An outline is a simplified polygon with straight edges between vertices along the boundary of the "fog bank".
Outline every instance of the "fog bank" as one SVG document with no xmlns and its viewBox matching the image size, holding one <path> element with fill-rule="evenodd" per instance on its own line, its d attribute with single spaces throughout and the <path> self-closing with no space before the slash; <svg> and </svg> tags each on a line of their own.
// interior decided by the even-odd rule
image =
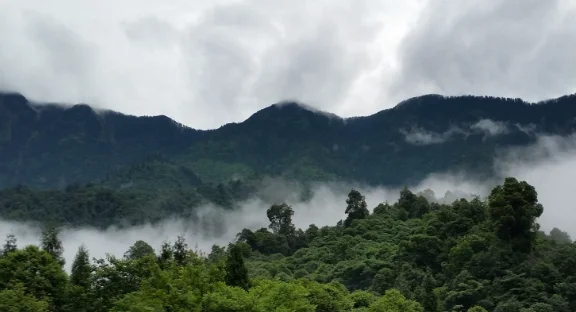
<svg viewBox="0 0 576 312">
<path fill-rule="evenodd" d="M 366 186 L 343 183 L 326 183 L 313 186 L 313 197 L 305 202 L 298 201 L 300 190 L 297 185 L 276 181 L 262 191 L 269 195 L 267 199 L 255 198 L 242 203 L 240 209 L 233 211 L 226 211 L 211 205 L 197 209 L 198 221 L 167 219 L 155 225 L 145 225 L 122 229 L 112 227 L 104 231 L 91 228 L 63 228 L 61 235 L 65 250 L 64 255 L 70 265 L 79 246 L 85 243 L 92 257 L 103 258 L 108 253 L 121 257 L 136 240 L 144 240 L 157 250 L 165 240 L 173 242 L 178 235 L 183 235 L 191 248 L 208 252 L 213 244 L 223 245 L 233 240 L 236 234 L 244 228 L 256 229 L 269 226 L 265 211 L 271 204 L 270 199 L 283 200 L 294 208 L 295 214 L 293 219 L 296 226 L 305 229 L 312 223 L 318 226 L 333 225 L 344 218 L 347 194 L 351 188 L 356 188 L 365 196 L 370 210 L 383 202 L 394 203 L 398 198 L 400 189 Z M 575 210 L 571 207 L 573 186 L 571 180 L 576 168 L 576 137 L 540 136 L 536 144 L 531 146 L 503 151 L 494 163 L 501 175 L 489 181 L 480 181 L 467 178 L 465 174 L 445 173 L 432 174 L 418 184 L 408 187 L 414 192 L 430 189 L 440 198 L 448 191 L 456 191 L 486 196 L 495 185 L 503 182 L 503 177 L 512 176 L 525 181 L 536 187 L 540 201 L 544 207 L 544 213 L 539 220 L 543 230 L 548 231 L 556 226 L 576 238 L 576 230 L 571 223 L 576 214 Z M 18 246 L 39 243 L 40 231 L 35 225 L 0 220 L 0 236 L 4 237 L 11 232 L 15 234 L 18 240 Z"/>
</svg>

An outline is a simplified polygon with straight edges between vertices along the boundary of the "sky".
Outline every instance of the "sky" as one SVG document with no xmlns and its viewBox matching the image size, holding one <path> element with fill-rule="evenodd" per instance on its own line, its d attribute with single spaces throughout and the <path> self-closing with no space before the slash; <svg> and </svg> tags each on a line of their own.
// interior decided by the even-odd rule
<svg viewBox="0 0 576 312">
<path fill-rule="evenodd" d="M 87 103 L 93 106 L 136 115 L 166 115 L 191 127 L 202 129 L 215 128 L 225 123 L 242 121 L 259 109 L 284 100 L 296 100 L 316 108 L 343 116 L 367 115 L 393 106 L 406 98 L 431 93 L 450 95 L 468 94 L 519 97 L 529 101 L 538 101 L 576 92 L 576 2 L 569 0 L 298 0 L 291 1 L 251 0 L 50 0 L 0 0 L 0 90 L 21 92 L 31 100 L 70 103 Z"/>
</svg>

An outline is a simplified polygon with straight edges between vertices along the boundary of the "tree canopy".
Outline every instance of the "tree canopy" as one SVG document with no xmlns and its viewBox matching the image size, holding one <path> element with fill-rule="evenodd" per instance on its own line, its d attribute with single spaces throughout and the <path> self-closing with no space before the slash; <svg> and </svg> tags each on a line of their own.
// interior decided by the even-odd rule
<svg viewBox="0 0 576 312">
<path fill-rule="evenodd" d="M 367 213 L 362 194 L 353 190 L 340 209 L 350 214 L 361 211 L 350 223 L 319 227 L 311 224 L 307 230 L 296 229 L 291 220 L 294 211 L 286 204 L 273 205 L 267 212 L 273 231 L 266 229 L 244 229 L 228 247 L 215 246 L 207 253 L 192 251 L 181 235 L 173 243 L 165 242 L 156 251 L 143 240 L 137 240 L 121 259 L 110 255 L 103 259 L 89 259 L 89 251 L 82 245 L 78 250 L 69 273 L 64 270 L 61 259 L 63 249 L 58 228 L 46 228 L 40 246 L 17 246 L 15 235 L 9 235 L 0 255 L 0 311 L 97 311 L 264 311 L 377 312 L 383 311 L 448 312 L 516 311 L 525 312 L 556 311 L 567 312 L 576 310 L 576 246 L 565 232 L 557 228 L 546 234 L 540 230 L 537 221 L 543 210 L 534 188 L 525 182 L 510 178 L 495 188 L 487 199 L 459 199 L 450 204 L 437 203 L 432 194 L 415 194 L 404 188 L 397 203 L 379 205 Z"/>
</svg>

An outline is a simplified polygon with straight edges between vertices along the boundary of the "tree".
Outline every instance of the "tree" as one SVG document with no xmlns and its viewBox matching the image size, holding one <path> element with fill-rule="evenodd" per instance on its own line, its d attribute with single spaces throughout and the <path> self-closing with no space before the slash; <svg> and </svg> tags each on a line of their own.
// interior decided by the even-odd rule
<svg viewBox="0 0 576 312">
<path fill-rule="evenodd" d="M 359 191 L 352 189 L 348 195 L 348 199 L 346 200 L 347 206 L 345 213 L 349 215 L 344 222 L 344 226 L 348 226 L 351 225 L 352 221 L 358 219 L 363 219 L 369 216 L 370 212 L 367 208 L 367 205 L 365 201 L 365 198 Z"/>
<path fill-rule="evenodd" d="M 310 294 L 306 288 L 298 283 L 288 282 L 284 282 L 276 280 L 265 280 L 260 282 L 248 293 L 252 300 L 260 303 L 261 311 L 306 312 L 315 312 L 315 306 L 309 302 L 308 297 Z"/>
<path fill-rule="evenodd" d="M 42 249 L 47 252 L 55 258 L 60 264 L 63 267 L 65 263 L 65 258 L 64 260 L 63 253 L 64 249 L 61 241 L 58 236 L 59 236 L 59 229 L 56 227 L 50 225 L 46 226 L 42 233 L 42 242 L 41 240 Z"/>
<path fill-rule="evenodd" d="M 430 206 L 428 200 L 422 195 L 419 196 L 413 193 L 405 186 L 400 193 L 400 197 L 398 201 L 398 206 L 407 214 L 407 218 L 420 218 L 430 210 Z M 429 194 L 428 196 L 434 196 Z"/>
<path fill-rule="evenodd" d="M 367 308 L 376 300 L 376 296 L 372 293 L 367 291 L 359 290 L 355 291 L 350 294 L 350 299 L 352 300 L 353 304 L 353 308 Z"/>
<path fill-rule="evenodd" d="M 314 224 L 310 224 L 308 228 L 305 232 L 307 238 L 309 242 L 313 241 L 318 235 L 319 232 L 319 228 Z"/>
<path fill-rule="evenodd" d="M 26 288 L 25 292 L 39 300 L 49 302 L 51 311 L 59 311 L 55 308 L 65 306 L 67 298 L 68 278 L 57 260 L 53 256 L 33 245 L 29 245 L 23 249 L 16 250 L 3 257 L 0 257 L 0 290 L 5 289 L 16 289 L 18 284 L 22 284 Z"/>
<path fill-rule="evenodd" d="M 246 291 L 237 287 L 230 287 L 225 285 L 217 284 L 217 288 L 212 292 L 206 295 L 202 300 L 202 312 L 220 312 L 224 311 L 229 312 L 259 312 L 263 310 L 258 307 L 258 302 L 251 299 Z"/>
<path fill-rule="evenodd" d="M 369 312 L 422 312 L 423 310 L 422 306 L 417 302 L 412 300 L 406 299 L 402 293 L 396 289 L 390 289 L 385 292 L 384 296 L 381 297 L 372 304 L 369 308 Z"/>
<path fill-rule="evenodd" d="M 216 263 L 220 261 L 226 257 L 226 252 L 225 247 L 221 247 L 217 245 L 212 245 L 211 250 L 211 251 L 208 256 L 207 259 L 209 262 Z"/>
<path fill-rule="evenodd" d="M 253 250 L 257 250 L 258 246 L 254 232 L 249 229 L 244 228 L 241 232 L 237 234 L 237 237 L 238 241 L 244 242 L 248 244 Z"/>
<path fill-rule="evenodd" d="M 225 276 L 225 280 L 226 284 L 230 286 L 234 286 L 242 288 L 246 290 L 250 288 L 250 282 L 248 276 L 248 272 L 246 267 L 244 261 L 241 248 L 235 244 L 231 244 L 229 247 L 229 253 L 226 259 L 225 268 L 226 273 Z"/>
<path fill-rule="evenodd" d="M 125 258 L 130 260 L 135 259 L 139 259 L 149 255 L 154 255 L 155 253 L 154 249 L 147 243 L 141 240 L 137 240 L 129 249 L 124 255 Z"/>
<path fill-rule="evenodd" d="M 557 243 L 562 244 L 567 244 L 572 243 L 572 241 L 568 233 L 565 232 L 555 227 L 550 231 L 550 239 L 551 239 Z"/>
<path fill-rule="evenodd" d="M 90 276 L 92 271 L 89 260 L 89 255 L 84 245 L 81 245 L 78 250 L 71 268 L 71 281 L 73 285 L 77 285 L 87 290 L 90 286 Z"/>
<path fill-rule="evenodd" d="M 293 208 L 284 203 L 283 204 L 271 206 L 267 211 L 267 215 L 270 222 L 269 228 L 275 233 L 287 236 L 290 236 L 294 234 L 295 228 L 292 222 L 292 217 L 294 214 Z"/>
<path fill-rule="evenodd" d="M 317 282 L 305 279 L 303 279 L 298 282 L 307 289 L 308 293 L 309 293 L 307 297 L 308 301 L 315 306 L 315 312 L 333 312 L 350 311 L 354 304 L 353 300 L 350 297 L 347 289 L 341 284 L 337 282 L 333 282 L 326 284 L 321 284 Z"/>
<path fill-rule="evenodd" d="M 179 235 L 176 241 L 173 246 L 173 253 L 174 259 L 178 265 L 185 265 L 187 261 L 188 255 L 188 246 L 183 236 Z"/>
<path fill-rule="evenodd" d="M 530 251 L 538 226 L 535 220 L 543 214 L 543 209 L 542 205 L 538 203 L 537 193 L 534 187 L 524 181 L 520 182 L 514 178 L 505 178 L 504 184 L 493 189 L 489 197 L 489 215 L 496 233 L 500 239 L 509 241 L 514 239 L 517 243 L 514 245 L 525 251 Z"/>
<path fill-rule="evenodd" d="M 427 274 L 417 292 L 416 293 L 416 300 L 421 304 L 425 311 L 436 312 L 441 311 L 440 301 L 437 294 L 434 291 L 436 282 L 434 278 L 429 274 Z"/>
<path fill-rule="evenodd" d="M 33 296 L 26 294 L 24 284 L 16 284 L 10 289 L 5 289 L 0 292 L 0 311 L 13 312 L 47 312 L 49 304 L 45 301 L 37 299 Z"/>
<path fill-rule="evenodd" d="M 11 233 L 7 235 L 5 243 L 2 250 L 2 255 L 7 255 L 7 254 L 17 250 L 17 239 L 14 234 Z"/>
<path fill-rule="evenodd" d="M 165 268 L 167 264 L 174 259 L 174 253 L 172 247 L 169 242 L 165 241 L 162 244 L 160 254 L 157 259 L 160 266 Z"/>
</svg>

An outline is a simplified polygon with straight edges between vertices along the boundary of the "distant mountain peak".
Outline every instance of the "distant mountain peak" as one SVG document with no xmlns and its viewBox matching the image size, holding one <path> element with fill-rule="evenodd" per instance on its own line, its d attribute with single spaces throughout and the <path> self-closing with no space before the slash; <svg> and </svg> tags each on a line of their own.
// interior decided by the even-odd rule
<svg viewBox="0 0 576 312">
<path fill-rule="evenodd" d="M 281 101 L 261 110 L 264 111 L 273 109 L 284 110 L 301 111 L 305 111 L 325 116 L 325 117 L 337 119 L 343 119 L 343 118 L 335 114 L 328 112 L 320 110 L 314 107 L 307 104 L 295 101 Z"/>
</svg>

